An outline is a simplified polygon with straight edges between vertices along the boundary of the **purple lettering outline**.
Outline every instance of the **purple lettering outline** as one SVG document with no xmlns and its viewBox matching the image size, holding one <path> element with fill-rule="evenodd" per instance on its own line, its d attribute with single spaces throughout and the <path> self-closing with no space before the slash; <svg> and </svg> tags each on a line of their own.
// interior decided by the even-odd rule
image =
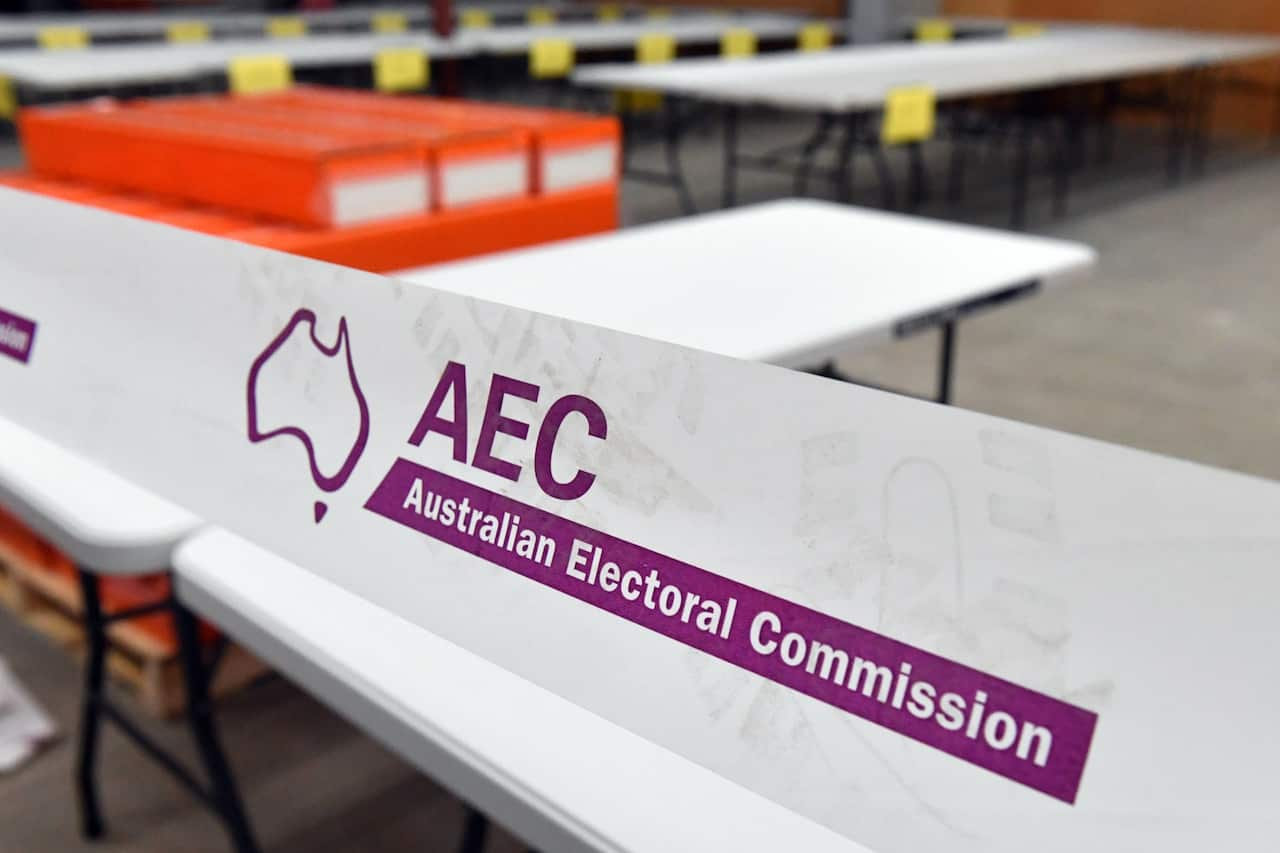
<svg viewBox="0 0 1280 853">
<path fill-rule="evenodd" d="M 332 346 L 327 346 L 318 338 L 315 327 L 317 316 L 311 309 L 301 308 L 296 311 L 286 326 L 253 361 L 248 374 L 246 389 L 249 441 L 255 443 L 282 435 L 292 435 L 303 444 L 307 453 L 311 476 L 318 487 L 327 492 L 334 492 L 343 485 L 353 472 L 366 446 L 370 429 L 368 404 L 359 383 L 352 358 L 348 327 L 344 316 L 339 319 L 337 336 Z M 301 428 L 289 425 L 264 433 L 259 430 L 258 425 L 255 389 L 258 376 L 262 367 L 283 345 L 298 325 L 308 323 L 311 341 L 325 356 L 332 357 L 346 344 L 346 362 L 350 382 L 360 410 L 360 427 L 358 436 L 340 470 L 332 476 L 327 476 L 320 471 L 311 437 Z M 323 511 L 317 507 L 317 516 L 323 515 Z"/>
</svg>

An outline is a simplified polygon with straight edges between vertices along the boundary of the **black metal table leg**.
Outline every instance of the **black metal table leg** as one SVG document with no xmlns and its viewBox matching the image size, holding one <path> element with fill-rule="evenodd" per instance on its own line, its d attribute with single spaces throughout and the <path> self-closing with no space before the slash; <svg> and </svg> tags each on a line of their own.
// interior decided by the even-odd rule
<svg viewBox="0 0 1280 853">
<path fill-rule="evenodd" d="M 459 848 L 460 853 L 481 853 L 486 843 L 489 829 L 489 821 L 483 814 L 473 808 L 468 808 L 462 841 Z"/>
<path fill-rule="evenodd" d="M 856 114 L 850 114 L 845 117 L 844 129 L 840 140 L 836 164 L 835 180 L 836 184 L 835 191 L 837 200 L 844 203 L 849 203 L 852 199 L 853 192 L 854 166 L 853 158 L 857 137 L 859 122 Z"/>
<path fill-rule="evenodd" d="M 237 853 L 255 853 L 258 849 L 235 782 L 218 737 L 208 693 L 209 679 L 203 659 L 196 619 L 187 608 L 175 600 L 172 605 L 173 615 L 179 641 L 179 648 L 187 697 L 189 723 L 210 783 L 210 797 L 221 813 L 224 825 Z"/>
<path fill-rule="evenodd" d="M 936 401 L 943 404 L 951 404 L 952 392 L 956 323 L 953 319 L 942 324 L 940 333 L 938 388 Z"/>
<path fill-rule="evenodd" d="M 834 125 L 834 116 L 829 113 L 824 113 L 819 116 L 818 125 L 813 135 L 802 145 L 801 160 L 796 172 L 794 191 L 798 197 L 807 194 L 809 177 L 818 151 L 826 142 Z"/>
<path fill-rule="evenodd" d="M 1166 166 L 1167 181 L 1171 184 L 1178 183 L 1182 177 L 1184 161 L 1184 151 L 1190 129 L 1190 114 L 1193 108 L 1193 90 L 1190 71 L 1181 71 L 1174 74 L 1170 84 L 1169 105 L 1169 123 L 1167 139 Z"/>
<path fill-rule="evenodd" d="M 890 167 L 885 146 L 876 140 L 871 143 L 871 156 L 877 175 L 877 179 L 880 187 L 881 207 L 886 210 L 893 210 L 896 206 L 896 188 L 892 170 Z"/>
<path fill-rule="evenodd" d="M 1217 85 L 1217 77 L 1212 69 L 1206 67 L 1199 70 L 1194 105 L 1193 132 L 1192 136 L 1190 169 L 1193 174 L 1200 175 L 1204 172 L 1211 142 L 1212 121 L 1216 103 Z"/>
<path fill-rule="evenodd" d="M 907 196 L 907 211 L 912 212 L 917 211 L 926 197 L 927 193 L 927 180 L 921 142 L 913 142 L 908 144 L 909 174 Z"/>
<path fill-rule="evenodd" d="M 668 96 L 663 101 L 664 146 L 668 170 L 671 175 L 683 212 L 687 215 L 696 213 L 697 209 L 683 172 L 679 156 L 679 148 L 681 128 L 678 105 L 675 98 Z"/>
<path fill-rule="evenodd" d="M 737 139 L 739 116 L 739 108 L 735 105 L 725 105 L 723 112 L 723 137 L 724 153 L 722 195 L 722 207 L 726 208 L 734 206 L 736 202 Z"/>
<path fill-rule="evenodd" d="M 946 193 L 946 199 L 949 206 L 956 207 L 963 201 L 965 185 L 965 170 L 968 138 L 967 133 L 968 129 L 962 111 L 957 111 L 952 122 L 950 141 L 950 153 Z"/>
<path fill-rule="evenodd" d="M 1013 172 L 1013 181 L 1010 220 L 1011 227 L 1017 230 L 1025 229 L 1030 176 L 1030 166 L 1032 139 L 1031 135 L 1030 118 L 1021 117 L 1016 128 L 1017 142 Z"/>
<path fill-rule="evenodd" d="M 87 839 L 100 838 L 104 831 L 96 780 L 97 748 L 103 720 L 110 720 L 117 728 L 217 815 L 223 824 L 237 853 L 257 853 L 257 846 L 214 726 L 209 695 L 209 668 L 204 664 L 195 617 L 173 598 L 110 614 L 103 611 L 99 576 L 87 569 L 77 568 L 83 603 L 83 619 L 87 650 L 85 690 L 76 775 L 82 830 Z M 206 789 L 184 765 L 163 749 L 110 700 L 105 685 L 105 660 L 109 642 L 107 626 L 164 610 L 172 612 L 178 639 L 178 652 L 187 696 L 189 721 L 209 782 Z"/>
<path fill-rule="evenodd" d="M 76 775 L 82 833 L 86 839 L 100 839 L 104 830 L 97 792 L 96 777 L 97 749 L 101 726 L 106 642 L 98 579 L 96 575 L 79 568 L 77 572 L 82 593 L 84 628 L 87 654 L 85 668 L 84 691 Z"/>
</svg>

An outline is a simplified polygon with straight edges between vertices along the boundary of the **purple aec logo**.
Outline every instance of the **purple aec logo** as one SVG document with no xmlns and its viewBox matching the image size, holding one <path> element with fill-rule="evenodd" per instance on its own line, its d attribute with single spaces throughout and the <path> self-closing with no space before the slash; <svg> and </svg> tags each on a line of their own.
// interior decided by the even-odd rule
<svg viewBox="0 0 1280 853">
<path fill-rule="evenodd" d="M 28 362 L 34 341 L 37 323 L 29 319 L 0 309 L 0 355 L 5 355 L 24 364 Z"/>
<path fill-rule="evenodd" d="M 296 311 L 284 328 L 254 360 L 249 370 L 247 382 L 247 432 L 250 442 L 256 443 L 280 436 L 294 436 L 306 449 L 312 480 L 324 492 L 334 492 L 345 484 L 354 470 L 365 448 L 369 433 L 369 413 L 367 401 L 360 387 L 352 358 L 348 328 L 345 317 L 339 319 L 337 338 L 331 346 L 327 346 L 318 338 L 315 326 L 317 318 L 313 311 L 303 308 Z M 305 324 L 311 344 L 325 358 L 344 357 L 351 392 L 358 408 L 358 432 L 338 471 L 328 476 L 320 468 L 315 440 L 307 429 L 300 425 L 290 424 L 263 431 L 259 426 L 258 381 L 262 369 L 276 355 L 295 332 Z M 327 511 L 327 504 L 317 500 L 314 505 L 314 519 L 318 525 Z"/>
</svg>

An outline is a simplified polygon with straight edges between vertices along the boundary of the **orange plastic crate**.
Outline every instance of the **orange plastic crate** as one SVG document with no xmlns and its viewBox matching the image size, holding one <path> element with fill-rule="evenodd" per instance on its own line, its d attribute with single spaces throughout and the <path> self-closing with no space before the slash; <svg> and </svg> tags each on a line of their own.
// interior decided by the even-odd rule
<svg viewBox="0 0 1280 853">
<path fill-rule="evenodd" d="M 619 178 L 621 129 L 617 119 L 559 110 L 523 107 L 455 99 L 401 96 L 310 86 L 302 86 L 266 97 L 278 104 L 304 105 L 343 115 L 372 115 L 431 123 L 461 131 L 502 127 L 519 129 L 531 134 L 533 146 L 531 150 L 535 192 L 552 193 L 617 182 Z"/>
<path fill-rule="evenodd" d="M 530 141 L 528 132 L 502 127 L 460 129 L 426 121 L 335 110 L 308 104 L 279 101 L 267 96 L 243 97 L 206 96 L 195 98 L 177 98 L 146 102 L 147 109 L 197 117 L 202 120 L 212 118 L 304 132 L 323 132 L 346 136 L 354 141 L 378 141 L 413 144 L 420 150 L 430 174 L 430 195 L 434 209 L 450 209 L 470 204 L 522 197 L 531 193 Z"/>
<path fill-rule="evenodd" d="M 283 225 L 262 225 L 225 236 L 249 243 L 373 272 L 390 272 L 614 230 L 618 223 L 617 188 L 610 186 L 513 201 L 481 205 L 428 215 L 343 229 L 306 229 Z"/>
<path fill-rule="evenodd" d="M 351 134 L 283 129 L 210 118 L 205 121 L 157 110 L 88 108 L 39 108 L 22 110 L 18 123 L 29 166 L 39 176 L 88 181 L 107 188 L 131 190 L 315 226 L 332 227 L 424 212 L 427 208 L 427 178 L 419 149 L 409 143 L 353 139 Z"/>
</svg>

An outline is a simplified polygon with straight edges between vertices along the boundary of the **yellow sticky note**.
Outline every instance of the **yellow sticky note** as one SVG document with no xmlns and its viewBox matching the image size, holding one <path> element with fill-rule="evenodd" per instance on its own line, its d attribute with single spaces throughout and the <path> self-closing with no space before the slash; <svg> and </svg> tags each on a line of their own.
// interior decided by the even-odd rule
<svg viewBox="0 0 1280 853">
<path fill-rule="evenodd" d="M 952 23 L 946 19 L 936 18 L 925 18 L 917 21 L 915 25 L 915 40 L 922 42 L 942 42 L 954 40 L 954 29 Z"/>
<path fill-rule="evenodd" d="M 371 28 L 374 33 L 389 34 L 402 33 L 408 31 L 408 21 L 405 14 L 397 12 L 386 11 L 373 14 L 371 21 Z"/>
<path fill-rule="evenodd" d="M 797 44 L 799 50 L 811 52 L 822 51 L 829 49 L 833 42 L 833 33 L 829 26 L 820 22 L 805 24 L 798 33 Z"/>
<path fill-rule="evenodd" d="M 564 77 L 569 75 L 573 69 L 575 59 L 573 43 L 565 39 L 545 38 L 534 40 L 530 50 L 530 73 L 534 78 L 543 79 Z"/>
<path fill-rule="evenodd" d="M 1023 38 L 1038 37 L 1044 35 L 1045 31 L 1045 27 L 1040 24 L 1024 23 L 1015 23 L 1009 24 L 1008 31 L 1008 35 L 1013 38 Z"/>
<path fill-rule="evenodd" d="M 479 29 L 492 27 L 492 16 L 490 12 L 482 9 L 471 8 L 462 10 L 460 17 L 460 23 L 463 28 Z"/>
<path fill-rule="evenodd" d="M 677 48 L 675 38 L 669 34 L 661 33 L 648 33 L 638 39 L 636 45 L 636 59 L 638 63 L 650 64 L 670 62 L 675 58 Z"/>
<path fill-rule="evenodd" d="M 895 87 L 887 94 L 881 130 L 881 139 L 884 144 L 891 145 L 925 141 L 933 136 L 935 130 L 936 112 L 936 94 L 931 87 L 923 85 Z"/>
<path fill-rule="evenodd" d="M 752 56 L 757 52 L 757 40 L 754 32 L 746 28 L 732 28 L 725 31 L 721 37 L 721 56 L 728 58 L 736 58 Z"/>
<path fill-rule="evenodd" d="M 620 20 L 623 16 L 623 9 L 621 5 L 614 3 L 605 3 L 597 6 L 597 18 L 602 21 L 609 21 Z"/>
<path fill-rule="evenodd" d="M 292 84 L 292 72 L 287 58 L 281 55 L 239 56 L 231 60 L 228 66 L 229 89 L 236 94 L 262 94 L 287 90 Z"/>
<path fill-rule="evenodd" d="M 15 89 L 13 85 L 12 80 L 7 77 L 0 77 L 0 117 L 8 119 L 12 119 L 16 116 L 18 109 L 18 101 Z"/>
<path fill-rule="evenodd" d="M 210 28 L 207 23 L 200 21 L 182 21 L 169 24 L 166 30 L 167 41 L 175 43 L 192 43 L 208 41 L 210 37 Z"/>
<path fill-rule="evenodd" d="M 527 22 L 531 25 L 547 25 L 554 24 L 556 20 L 556 14 L 552 9 L 545 7 L 531 7 L 527 13 Z"/>
<path fill-rule="evenodd" d="M 423 51 L 416 48 L 385 48 L 374 55 L 374 85 L 379 91 L 388 92 L 418 91 L 426 88 L 429 80 L 429 59 Z"/>
<path fill-rule="evenodd" d="M 38 44 L 41 48 L 50 50 L 83 49 L 89 45 L 90 40 L 88 32 L 84 28 L 69 26 L 54 26 L 43 28 L 38 32 L 37 39 Z"/>
<path fill-rule="evenodd" d="M 647 112 L 654 112 L 662 108 L 664 102 L 662 93 L 653 91 L 639 90 L 622 90 L 614 92 L 614 106 L 615 112 L 630 112 L 634 113 Z"/>
<path fill-rule="evenodd" d="M 268 19 L 266 29 L 268 36 L 275 38 L 293 38 L 305 36 L 307 32 L 307 25 L 305 19 L 295 16 L 279 16 Z"/>
<path fill-rule="evenodd" d="M 676 57 L 677 45 L 674 37 L 664 33 L 647 33 L 637 40 L 635 57 L 638 63 L 647 64 L 658 64 L 672 61 Z M 644 90 L 626 90 L 614 93 L 615 110 L 621 112 L 650 112 L 660 109 L 663 104 L 662 93 Z"/>
</svg>

